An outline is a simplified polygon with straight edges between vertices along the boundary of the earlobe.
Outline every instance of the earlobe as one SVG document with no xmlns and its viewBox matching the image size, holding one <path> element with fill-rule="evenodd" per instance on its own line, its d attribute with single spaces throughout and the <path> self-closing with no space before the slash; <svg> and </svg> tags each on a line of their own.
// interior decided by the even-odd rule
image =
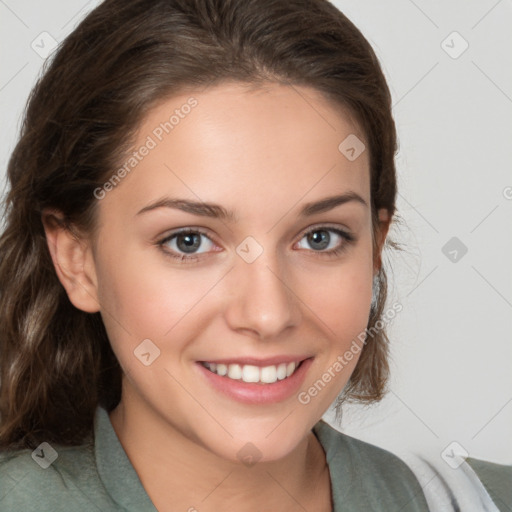
<svg viewBox="0 0 512 512">
<path fill-rule="evenodd" d="M 60 212 L 45 210 L 42 215 L 42 220 L 49 250 L 58 279 L 65 289 L 72 304 L 79 309 L 86 312 L 93 313 L 100 311 L 97 289 L 97 283 L 90 244 L 74 232 L 73 228 L 66 225 Z"/>
</svg>

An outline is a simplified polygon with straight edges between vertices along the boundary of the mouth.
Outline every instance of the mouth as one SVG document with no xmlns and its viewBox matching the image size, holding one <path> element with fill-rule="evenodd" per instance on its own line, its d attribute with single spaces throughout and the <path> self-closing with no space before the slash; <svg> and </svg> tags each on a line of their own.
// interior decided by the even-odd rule
<svg viewBox="0 0 512 512">
<path fill-rule="evenodd" d="M 314 360 L 314 356 L 288 356 L 282 355 L 265 359 L 257 359 L 248 357 L 213 361 L 196 361 L 196 367 L 199 371 L 200 378 L 205 380 L 210 388 L 224 396 L 239 402 L 253 405 L 276 404 L 292 399 L 299 391 Z"/>
<path fill-rule="evenodd" d="M 283 402 L 290 399 L 296 395 L 302 385 L 313 362 L 314 356 L 307 357 L 280 356 L 263 360 L 249 358 L 228 360 L 206 361 L 196 361 L 196 366 L 209 387 L 224 396 L 242 403 L 255 405 L 274 404 Z"/>
<path fill-rule="evenodd" d="M 247 383 L 272 384 L 278 381 L 286 380 L 293 375 L 303 362 L 305 360 L 294 361 L 272 365 L 260 366 L 249 364 L 233 364 L 210 362 L 204 361 L 199 363 L 211 372 L 219 376 L 227 378 L 236 381 L 241 381 Z"/>
</svg>

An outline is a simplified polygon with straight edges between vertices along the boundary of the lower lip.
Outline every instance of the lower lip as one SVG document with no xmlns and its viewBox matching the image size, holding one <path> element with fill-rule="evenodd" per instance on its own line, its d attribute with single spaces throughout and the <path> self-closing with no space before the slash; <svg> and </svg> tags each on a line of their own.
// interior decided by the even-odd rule
<svg viewBox="0 0 512 512">
<path fill-rule="evenodd" d="M 224 376 L 220 376 L 204 367 L 201 363 L 196 363 L 200 370 L 214 388 L 231 398 L 240 402 L 251 404 L 271 404 L 280 402 L 285 400 L 297 393 L 304 381 L 306 373 L 312 362 L 313 358 L 308 358 L 300 365 L 290 377 L 271 384 L 255 383 L 247 383 L 241 380 L 234 380 Z"/>
</svg>

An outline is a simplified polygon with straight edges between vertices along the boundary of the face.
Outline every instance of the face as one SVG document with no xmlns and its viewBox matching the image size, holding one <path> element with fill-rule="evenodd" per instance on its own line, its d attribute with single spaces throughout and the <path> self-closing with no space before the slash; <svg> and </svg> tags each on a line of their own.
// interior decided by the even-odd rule
<svg viewBox="0 0 512 512">
<path fill-rule="evenodd" d="M 349 136 L 365 137 L 353 122 L 311 88 L 273 85 L 251 91 L 238 84 L 225 84 L 199 92 L 173 97 L 152 110 L 141 125 L 135 146 L 138 156 L 97 194 L 99 225 L 92 249 L 94 282 L 100 310 L 111 344 L 124 372 L 122 404 L 159 419 L 159 424 L 228 460 L 236 460 L 247 442 L 254 444 L 263 460 L 280 459 L 299 445 L 346 384 L 360 355 L 336 365 L 367 325 L 374 272 L 368 150 L 353 160 L 337 147 Z"/>
</svg>

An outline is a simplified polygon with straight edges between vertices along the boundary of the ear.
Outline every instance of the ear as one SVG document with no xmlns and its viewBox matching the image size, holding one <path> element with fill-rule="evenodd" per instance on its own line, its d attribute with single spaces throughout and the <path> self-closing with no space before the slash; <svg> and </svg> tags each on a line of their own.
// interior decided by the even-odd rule
<svg viewBox="0 0 512 512">
<path fill-rule="evenodd" d="M 381 256 L 384 245 L 391 222 L 391 218 L 387 209 L 383 208 L 378 210 L 378 222 L 379 226 L 376 235 L 376 253 L 374 258 L 375 262 L 374 275 L 376 275 L 379 271 L 382 266 L 382 261 Z"/>
<path fill-rule="evenodd" d="M 97 289 L 97 283 L 92 249 L 89 242 L 77 234 L 72 226 L 67 225 L 62 214 L 54 210 L 44 210 L 42 214 L 42 220 L 51 257 L 59 280 L 65 289 L 71 302 L 76 308 L 89 313 L 94 313 L 100 311 Z"/>
</svg>

